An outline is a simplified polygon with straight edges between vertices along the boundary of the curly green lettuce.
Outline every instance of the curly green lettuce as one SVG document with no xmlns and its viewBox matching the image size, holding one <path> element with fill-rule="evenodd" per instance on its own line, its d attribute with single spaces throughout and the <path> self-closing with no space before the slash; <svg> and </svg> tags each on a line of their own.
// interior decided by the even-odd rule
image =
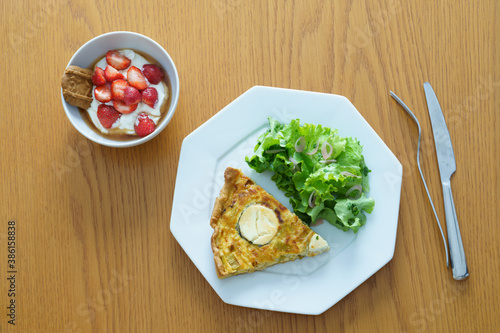
<svg viewBox="0 0 500 333">
<path fill-rule="evenodd" d="M 288 197 L 295 213 L 308 225 L 322 218 L 343 231 L 352 230 L 356 232 L 367 222 L 364 212 L 369 213 L 373 211 L 375 202 L 372 198 L 368 198 L 365 193 L 369 191 L 368 178 L 369 170 L 365 163 L 362 153 L 362 147 L 357 139 L 340 137 L 337 130 L 324 127 L 320 125 L 300 124 L 300 120 L 296 119 L 285 125 L 269 117 L 269 129 L 259 137 L 253 155 L 245 158 L 247 164 L 253 169 L 260 173 L 268 170 L 274 171 L 272 179 L 280 190 Z"/>
</svg>

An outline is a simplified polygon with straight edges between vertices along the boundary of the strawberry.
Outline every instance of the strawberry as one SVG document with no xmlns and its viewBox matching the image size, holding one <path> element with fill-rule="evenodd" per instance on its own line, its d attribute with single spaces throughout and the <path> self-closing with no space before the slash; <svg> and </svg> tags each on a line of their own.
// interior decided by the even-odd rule
<svg viewBox="0 0 500 333">
<path fill-rule="evenodd" d="M 142 90 L 148 87 L 148 83 L 145 78 L 140 69 L 134 66 L 132 66 L 128 69 L 127 74 L 127 79 L 130 85 L 134 87 L 139 90 Z"/>
<path fill-rule="evenodd" d="M 124 77 L 120 72 L 111 66 L 108 65 L 104 71 L 104 75 L 107 81 L 111 83 L 112 82 L 119 79 L 123 79 Z"/>
<path fill-rule="evenodd" d="M 111 87 L 109 83 L 105 83 L 105 84 L 98 86 L 94 89 L 94 95 L 96 99 L 100 102 L 105 103 L 111 101 L 112 97 L 111 91 Z"/>
<path fill-rule="evenodd" d="M 95 86 L 99 86 L 105 84 L 106 82 L 105 73 L 103 69 L 97 66 L 92 77 L 92 81 Z"/>
<path fill-rule="evenodd" d="M 113 67 L 118 70 L 122 70 L 125 69 L 130 66 L 131 62 L 131 60 L 117 50 L 111 50 L 106 53 L 106 59 L 107 63 Z"/>
<path fill-rule="evenodd" d="M 126 80 L 120 79 L 114 81 L 111 85 L 111 87 L 112 99 L 117 100 L 123 100 L 124 96 L 124 89 L 129 85 Z"/>
<path fill-rule="evenodd" d="M 158 100 L 158 94 L 157 90 L 153 87 L 147 87 L 142 93 L 142 102 L 151 107 L 152 108 L 154 108 L 156 103 Z"/>
<path fill-rule="evenodd" d="M 111 128 L 112 125 L 121 117 L 121 113 L 117 112 L 117 111 L 114 107 L 107 105 L 103 104 L 99 104 L 97 112 L 97 116 L 99 120 L 103 127 L 107 128 Z"/>
<path fill-rule="evenodd" d="M 150 134 L 155 130 L 156 126 L 154 122 L 145 112 L 139 114 L 134 125 L 134 128 L 137 135 L 142 137 L 146 136 Z"/>
<path fill-rule="evenodd" d="M 131 113 L 137 109 L 139 103 L 128 105 L 123 101 L 121 100 L 113 100 L 113 105 L 115 109 L 119 112 L 123 114 L 127 114 Z"/>
<path fill-rule="evenodd" d="M 164 74 L 161 68 L 155 65 L 149 64 L 145 64 L 142 68 L 142 72 L 147 79 L 151 84 L 158 84 L 162 79 Z"/>
<path fill-rule="evenodd" d="M 142 98 L 141 93 L 135 88 L 130 86 L 126 86 L 124 90 L 124 96 L 123 100 L 127 105 L 136 104 L 140 102 Z"/>
</svg>

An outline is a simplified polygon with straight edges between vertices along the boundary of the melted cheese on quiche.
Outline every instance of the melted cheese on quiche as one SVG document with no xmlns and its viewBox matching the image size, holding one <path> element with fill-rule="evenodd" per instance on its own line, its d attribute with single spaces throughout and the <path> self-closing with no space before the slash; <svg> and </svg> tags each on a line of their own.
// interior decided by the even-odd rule
<svg viewBox="0 0 500 333">
<path fill-rule="evenodd" d="M 242 237 L 249 241 L 251 244 L 262 245 L 269 243 L 276 235 L 278 231 L 279 222 L 274 211 L 262 205 L 251 205 L 245 209 L 241 215 L 239 221 L 239 229 Z"/>
<path fill-rule="evenodd" d="M 320 235 L 316 234 L 311 238 L 311 240 L 309 244 L 309 253 L 312 254 L 316 253 L 317 254 L 321 253 L 329 249 L 329 245 L 328 244 Z"/>
</svg>

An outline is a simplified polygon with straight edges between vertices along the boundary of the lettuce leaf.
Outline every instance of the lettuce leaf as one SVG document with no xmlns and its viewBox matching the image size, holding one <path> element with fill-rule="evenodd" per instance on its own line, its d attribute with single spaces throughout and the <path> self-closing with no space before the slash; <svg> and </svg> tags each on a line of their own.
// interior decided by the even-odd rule
<svg viewBox="0 0 500 333">
<path fill-rule="evenodd" d="M 345 228 L 350 228 L 355 232 L 359 231 L 357 230 L 366 223 L 366 217 L 362 211 L 369 213 L 373 212 L 375 201 L 371 198 L 366 198 L 364 192 L 359 199 L 338 199 L 334 209 L 339 219 L 343 224 Z"/>
<path fill-rule="evenodd" d="M 247 156 L 245 160 L 250 167 L 260 173 L 266 170 L 274 171 L 272 179 L 280 190 L 288 197 L 295 213 L 305 222 L 309 225 L 319 219 L 327 220 L 331 224 L 344 231 L 352 230 L 356 233 L 366 221 L 366 217 L 361 211 L 369 213 L 373 210 L 374 200 L 366 197 L 364 193 L 369 191 L 368 176 L 369 170 L 365 163 L 360 142 L 352 138 L 343 138 L 338 135 L 338 131 L 320 125 L 300 124 L 300 120 L 295 119 L 285 126 L 273 118 L 269 118 L 269 129 L 259 137 L 252 156 Z M 335 163 L 326 163 L 321 150 L 324 145 L 331 154 L 327 160 L 336 159 Z M 296 151 L 295 145 L 301 137 L 305 139 L 305 149 L 300 153 Z M 346 197 L 347 191 L 356 185 L 362 187 L 362 193 L 357 195 L 358 199 L 351 198 L 359 191 L 354 191 Z M 355 214 L 353 204 L 359 211 Z M 314 201 L 312 205 L 308 205 L 310 201 Z"/>
</svg>

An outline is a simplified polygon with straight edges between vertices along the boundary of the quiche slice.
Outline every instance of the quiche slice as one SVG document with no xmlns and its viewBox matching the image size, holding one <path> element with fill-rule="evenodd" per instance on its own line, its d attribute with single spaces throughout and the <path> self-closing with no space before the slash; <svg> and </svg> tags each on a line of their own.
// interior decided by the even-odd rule
<svg viewBox="0 0 500 333">
<path fill-rule="evenodd" d="M 228 167 L 224 174 L 225 182 L 215 203 L 210 222 L 211 226 L 214 230 L 211 240 L 211 245 L 214 255 L 216 271 L 220 279 L 236 275 L 258 271 L 277 264 L 295 260 L 307 256 L 314 256 L 329 250 L 328 243 L 319 235 L 313 231 L 295 215 L 251 179 L 242 173 L 241 170 Z"/>
</svg>

